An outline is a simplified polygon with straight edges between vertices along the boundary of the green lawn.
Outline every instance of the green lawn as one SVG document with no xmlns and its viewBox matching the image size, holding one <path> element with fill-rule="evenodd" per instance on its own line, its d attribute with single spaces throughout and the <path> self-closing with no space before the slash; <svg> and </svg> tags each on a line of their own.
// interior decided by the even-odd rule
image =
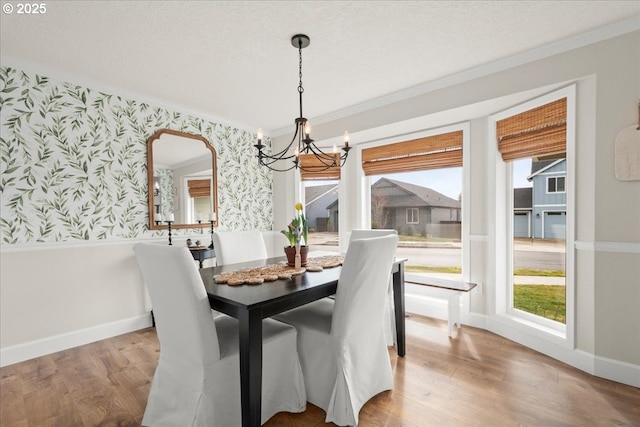
<svg viewBox="0 0 640 427">
<path fill-rule="evenodd" d="M 566 323 L 565 290 L 565 286 L 555 285 L 540 285 L 531 284 L 527 285 L 514 285 L 514 308 L 522 310 L 555 321 Z M 431 272 L 461 274 L 461 267 L 438 267 L 416 266 L 408 265 L 404 268 L 406 272 Z M 525 276 L 565 277 L 565 272 L 558 270 L 544 270 L 516 269 L 514 275 Z"/>
<path fill-rule="evenodd" d="M 514 307 L 521 310 L 552 320 L 562 323 L 566 323 L 565 290 L 565 286 L 555 285 L 514 285 Z"/>
</svg>

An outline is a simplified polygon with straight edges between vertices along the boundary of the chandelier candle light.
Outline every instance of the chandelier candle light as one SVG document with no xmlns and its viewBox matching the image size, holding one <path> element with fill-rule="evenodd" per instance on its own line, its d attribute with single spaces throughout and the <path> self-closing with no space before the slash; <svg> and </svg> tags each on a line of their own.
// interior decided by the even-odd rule
<svg viewBox="0 0 640 427">
<path fill-rule="evenodd" d="M 344 132 L 344 145 L 340 154 L 335 144 L 332 153 L 325 153 L 314 144 L 314 140 L 310 138 L 310 126 L 307 120 L 303 115 L 302 100 L 304 89 L 302 83 L 302 50 L 311 44 L 309 37 L 303 34 L 292 36 L 291 43 L 299 51 L 299 84 L 298 88 L 299 100 L 299 117 L 295 119 L 295 132 L 289 145 L 281 151 L 275 154 L 267 154 L 262 150 L 267 147 L 262 144 L 263 137 L 262 130 L 258 129 L 257 142 L 254 146 L 258 151 L 257 157 L 260 165 L 265 166 L 271 170 L 281 172 L 290 170 L 294 168 L 312 172 L 321 172 L 333 167 L 342 167 L 346 160 L 350 149 L 348 132 Z M 300 161 L 300 156 L 308 154 L 315 156 L 316 161 L 313 166 L 307 167 Z M 280 160 L 287 161 L 292 160 L 292 165 L 285 164 L 281 166 L 275 165 Z M 297 139 L 297 145 L 291 155 L 291 149 Z"/>
</svg>

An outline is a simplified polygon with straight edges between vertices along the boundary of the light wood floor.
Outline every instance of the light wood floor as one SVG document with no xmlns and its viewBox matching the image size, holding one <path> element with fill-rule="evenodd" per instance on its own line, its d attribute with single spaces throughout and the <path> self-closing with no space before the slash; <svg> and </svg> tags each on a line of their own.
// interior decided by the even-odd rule
<svg viewBox="0 0 640 427">
<path fill-rule="evenodd" d="M 360 414 L 360 426 L 614 426 L 640 426 L 640 389 L 597 378 L 489 332 L 465 326 L 451 340 L 447 337 L 446 322 L 413 315 L 407 319 L 407 356 L 399 359 L 391 350 L 395 390 L 381 393 L 365 405 Z M 159 348 L 154 328 L 150 328 L 1 368 L 0 399 L 0 427 L 139 426 L 141 421 L 152 376 L 157 362 Z M 324 426 L 324 412 L 309 404 L 306 412 L 299 414 L 278 414 L 268 421 L 267 426 Z"/>
</svg>

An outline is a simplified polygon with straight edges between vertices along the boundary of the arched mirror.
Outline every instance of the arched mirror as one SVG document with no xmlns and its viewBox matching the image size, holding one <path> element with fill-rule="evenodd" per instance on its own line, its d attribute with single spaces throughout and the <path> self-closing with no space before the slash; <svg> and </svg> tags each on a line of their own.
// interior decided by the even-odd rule
<svg viewBox="0 0 640 427">
<path fill-rule="evenodd" d="M 167 228 L 166 221 L 173 218 L 172 228 L 209 228 L 211 219 L 217 227 L 217 179 L 216 152 L 207 139 L 202 136 L 162 128 L 149 138 L 147 144 L 150 230 L 158 230 Z"/>
</svg>

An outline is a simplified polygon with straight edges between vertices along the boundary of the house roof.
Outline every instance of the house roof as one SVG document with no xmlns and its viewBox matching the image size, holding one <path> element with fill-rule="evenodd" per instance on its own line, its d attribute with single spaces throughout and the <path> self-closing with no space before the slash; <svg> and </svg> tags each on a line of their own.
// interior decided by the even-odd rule
<svg viewBox="0 0 640 427">
<path fill-rule="evenodd" d="M 436 191 L 432 189 L 413 184 L 386 178 L 382 178 L 372 185 L 372 194 L 375 188 L 391 185 L 399 188 L 410 194 L 415 196 L 423 202 L 425 206 L 457 208 L 461 208 L 461 202 Z M 393 199 L 389 201 L 389 206 L 405 206 L 407 203 Z"/>
<path fill-rule="evenodd" d="M 319 198 L 331 191 L 336 190 L 336 200 L 337 196 L 338 184 L 325 184 L 327 185 L 309 186 L 305 186 L 305 196 L 306 206 L 314 202 Z"/>
<path fill-rule="evenodd" d="M 525 187 L 523 188 L 514 188 L 514 210 L 532 210 L 532 187 Z"/>
<path fill-rule="evenodd" d="M 531 166 L 531 174 L 527 178 L 529 181 L 536 175 L 541 173 L 557 164 L 567 160 L 563 158 L 561 159 L 557 159 L 541 161 L 532 161 Z"/>
</svg>

